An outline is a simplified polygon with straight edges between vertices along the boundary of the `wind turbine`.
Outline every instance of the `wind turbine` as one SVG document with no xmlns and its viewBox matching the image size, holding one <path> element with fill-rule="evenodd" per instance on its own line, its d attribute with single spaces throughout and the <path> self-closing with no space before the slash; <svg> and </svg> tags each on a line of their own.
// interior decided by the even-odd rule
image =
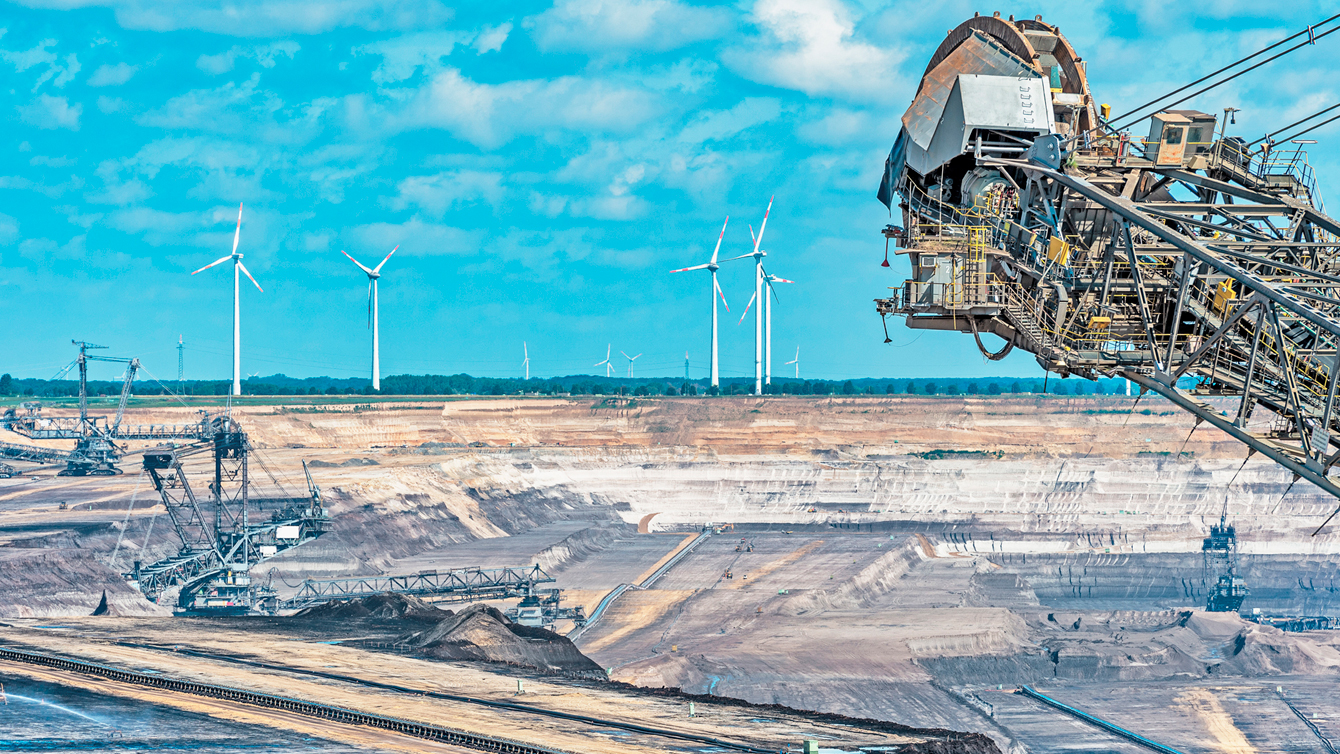
<svg viewBox="0 0 1340 754">
<path fill-rule="evenodd" d="M 379 338 L 378 281 L 381 269 L 398 248 L 398 244 L 375 268 L 370 269 L 360 263 L 346 252 L 341 251 L 347 258 L 367 274 L 369 281 L 369 296 L 368 301 L 369 325 L 373 331 L 372 348 L 372 386 L 374 390 L 380 391 Z"/>
<path fill-rule="evenodd" d="M 237 252 L 240 238 L 240 227 L 243 205 L 239 202 L 239 211 L 233 246 L 231 254 L 215 261 L 191 273 L 193 275 L 229 260 L 233 260 L 234 276 L 233 362 L 233 380 L 232 395 L 241 395 L 240 339 L 240 299 L 239 270 L 247 276 L 262 294 L 262 289 L 242 263 L 243 255 Z"/>
<path fill-rule="evenodd" d="M 640 353 L 635 356 L 630 356 L 624 352 L 621 351 L 621 354 L 625 356 L 629 361 L 628 377 L 631 379 L 633 376 L 633 362 L 643 354 Z"/>
<path fill-rule="evenodd" d="M 528 347 L 525 341 L 523 341 L 523 353 L 524 355 L 523 366 L 525 370 L 525 380 L 529 381 L 529 364 Z"/>
<path fill-rule="evenodd" d="M 785 363 L 791 365 L 795 365 L 795 376 L 798 380 L 798 372 L 799 368 L 798 364 L 799 360 L 799 346 L 797 346 L 795 359 Z"/>
<path fill-rule="evenodd" d="M 606 376 L 607 378 L 611 376 L 613 369 L 610 358 L 611 352 L 611 346 L 607 343 L 607 354 L 606 359 L 601 362 L 596 363 L 594 366 L 600 366 L 604 365 L 606 368 Z"/>
<path fill-rule="evenodd" d="M 711 288 L 710 295 L 712 302 L 712 325 L 710 371 L 710 386 L 719 386 L 718 349 L 718 322 L 717 301 L 718 295 L 729 314 L 729 308 L 717 279 L 718 261 L 718 256 L 725 230 L 729 220 L 727 216 L 722 228 L 719 238 L 709 263 L 670 271 L 673 273 L 706 269 L 711 273 Z M 742 255 L 725 261 L 743 258 L 750 255 Z"/>
<path fill-rule="evenodd" d="M 752 225 L 749 230 L 754 241 L 754 248 L 753 253 L 741 256 L 752 256 L 755 260 L 755 290 L 739 322 L 742 323 L 749 308 L 755 300 L 760 300 L 760 308 L 756 310 L 755 335 L 755 395 L 762 395 L 764 381 L 763 364 L 764 330 L 764 317 L 762 300 L 763 294 L 764 274 L 761 261 L 767 252 L 760 250 L 761 242 L 774 197 L 770 197 L 769 205 L 757 236 L 753 236 Z"/>
<path fill-rule="evenodd" d="M 763 276 L 766 287 L 765 295 L 761 302 L 761 306 L 765 308 L 765 384 L 771 385 L 771 332 L 773 303 L 779 300 L 775 291 L 774 282 L 794 284 L 794 282 L 768 273 L 764 269 Z"/>
</svg>

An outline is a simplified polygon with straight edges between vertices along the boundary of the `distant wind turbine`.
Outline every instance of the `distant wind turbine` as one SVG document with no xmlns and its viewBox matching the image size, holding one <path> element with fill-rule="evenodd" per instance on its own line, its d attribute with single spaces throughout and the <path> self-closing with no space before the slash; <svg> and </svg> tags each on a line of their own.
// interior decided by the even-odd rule
<svg viewBox="0 0 1340 754">
<path fill-rule="evenodd" d="M 719 386 L 718 347 L 718 324 L 717 301 L 718 295 L 729 314 L 729 308 L 717 279 L 718 261 L 718 256 L 725 230 L 729 220 L 728 215 L 722 228 L 719 238 L 709 263 L 670 271 L 673 273 L 706 269 L 711 273 L 711 286 L 710 295 L 712 302 L 711 333 L 710 386 Z M 743 258 L 750 255 L 742 255 L 725 261 Z"/>
<path fill-rule="evenodd" d="M 629 361 L 628 374 L 629 379 L 633 377 L 633 362 L 643 354 L 640 353 L 635 356 L 630 356 L 624 352 L 621 351 L 621 354 L 625 356 Z"/>
<path fill-rule="evenodd" d="M 765 269 L 763 277 L 766 287 L 766 292 L 761 304 L 765 309 L 765 354 L 764 358 L 765 368 L 765 384 L 771 385 L 771 331 L 773 303 L 779 300 L 775 291 L 774 282 L 793 284 L 795 282 L 767 273 Z"/>
<path fill-rule="evenodd" d="M 611 362 L 611 345 L 607 344 L 607 354 L 606 359 L 601 362 L 596 363 L 594 366 L 606 366 L 606 378 L 610 377 L 613 371 L 613 368 Z"/>
<path fill-rule="evenodd" d="M 529 381 L 529 364 L 528 347 L 525 341 L 523 341 L 523 353 L 524 355 L 523 366 L 525 370 L 525 379 Z"/>
<path fill-rule="evenodd" d="M 756 315 L 755 330 L 755 395 L 762 395 L 763 391 L 764 377 L 763 371 L 764 323 L 763 306 L 761 302 L 764 283 L 762 261 L 767 252 L 760 250 L 761 243 L 767 220 L 773 201 L 774 196 L 770 201 L 757 236 L 753 236 L 752 225 L 749 230 L 754 241 L 754 249 L 752 253 L 744 256 L 752 256 L 755 260 L 755 291 L 746 307 L 745 314 L 752 303 L 756 300 L 760 300 L 760 308 L 755 310 Z"/>
<path fill-rule="evenodd" d="M 191 273 L 193 275 L 229 260 L 233 260 L 234 274 L 234 306 L 233 329 L 233 380 L 232 395 L 241 395 L 240 338 L 240 299 L 239 270 L 247 276 L 262 294 L 262 289 L 242 263 L 243 255 L 237 252 L 240 239 L 240 227 L 243 205 L 239 202 L 239 211 L 233 246 L 231 254 L 215 261 Z"/>
<path fill-rule="evenodd" d="M 373 331 L 372 348 L 372 363 L 371 372 L 373 389 L 380 391 L 379 342 L 379 316 L 378 293 L 378 281 L 382 267 L 398 249 L 398 245 L 374 268 L 370 269 L 360 263 L 346 252 L 341 251 L 347 258 L 367 274 L 369 279 L 368 300 L 369 325 Z"/>
<path fill-rule="evenodd" d="M 799 360 L 799 346 L 797 346 L 795 358 L 791 361 L 785 363 L 791 365 L 795 365 L 795 376 L 798 380 Z"/>
</svg>

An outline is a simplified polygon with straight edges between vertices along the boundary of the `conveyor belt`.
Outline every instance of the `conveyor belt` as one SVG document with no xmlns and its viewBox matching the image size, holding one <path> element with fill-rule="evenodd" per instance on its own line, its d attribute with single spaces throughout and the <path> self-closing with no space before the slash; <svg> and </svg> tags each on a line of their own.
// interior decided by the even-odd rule
<svg viewBox="0 0 1340 754">
<path fill-rule="evenodd" d="M 1164 754 L 1183 754 L 1180 751 L 1156 742 L 1120 727 L 1107 721 L 1062 703 L 1038 692 L 1025 684 L 1020 689 L 1018 693 L 1041 702 L 1079 719 L 1139 745 Z"/>
</svg>

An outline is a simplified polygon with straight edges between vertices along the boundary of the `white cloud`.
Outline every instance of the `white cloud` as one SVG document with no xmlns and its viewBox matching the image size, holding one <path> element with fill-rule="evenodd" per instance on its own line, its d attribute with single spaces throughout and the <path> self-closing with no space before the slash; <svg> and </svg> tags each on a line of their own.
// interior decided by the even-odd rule
<svg viewBox="0 0 1340 754">
<path fill-rule="evenodd" d="M 13 245 L 19 239 L 19 224 L 17 219 L 6 214 L 0 213 L 0 245 L 7 246 Z"/>
<path fill-rule="evenodd" d="M 89 86 L 95 87 L 110 86 L 116 86 L 124 84 L 136 73 L 137 67 L 122 62 L 115 65 L 105 64 L 96 69 L 87 82 Z"/>
<path fill-rule="evenodd" d="M 242 198 L 252 201 L 269 198 L 270 193 L 262 184 L 262 180 L 278 158 L 273 152 L 242 143 L 206 137 L 169 137 L 149 143 L 128 159 L 104 161 L 95 172 L 104 182 L 104 191 L 89 199 L 101 203 L 124 204 L 137 203 L 147 197 L 149 183 L 154 182 L 164 168 L 173 167 L 172 177 L 195 181 L 184 194 L 192 198 L 229 201 Z"/>
<path fill-rule="evenodd" d="M 267 45 L 245 46 L 235 46 L 224 52 L 213 55 L 201 54 L 195 63 L 198 69 L 210 74 L 217 75 L 233 70 L 237 59 L 254 59 L 263 68 L 273 68 L 281 54 L 291 60 L 301 48 L 299 44 L 290 40 L 286 40 Z"/>
<path fill-rule="evenodd" d="M 764 34 L 743 47 L 723 52 L 723 60 L 743 75 L 757 82 L 800 91 L 813 96 L 828 96 L 867 101 L 887 101 L 903 55 L 899 53 L 854 39 L 854 22 L 846 7 L 837 0 L 757 0 L 752 17 Z"/>
<path fill-rule="evenodd" d="M 412 176 L 401 181 L 398 185 L 398 195 L 390 200 L 389 204 L 392 209 L 399 211 L 411 206 L 417 206 L 435 217 L 441 218 L 451 207 L 482 201 L 495 206 L 500 203 L 504 192 L 501 173 L 463 169 L 422 176 Z"/>
<path fill-rule="evenodd" d="M 0 50 L 0 59 L 14 65 L 17 71 L 23 72 L 39 64 L 53 65 L 58 57 L 46 49 L 56 45 L 57 41 L 53 39 L 45 39 L 29 50 L 20 51 Z"/>
<path fill-rule="evenodd" d="M 888 145 L 891 134 L 896 134 L 901 127 L 900 114 L 893 111 L 874 112 L 836 107 L 832 108 L 817 108 L 813 119 L 803 123 L 796 128 L 797 135 L 811 143 L 837 147 L 870 144 Z"/>
<path fill-rule="evenodd" d="M 118 112 L 126 109 L 127 105 L 124 99 L 104 96 L 99 96 L 95 102 L 100 112 L 107 114 Z"/>
<path fill-rule="evenodd" d="M 193 90 L 172 98 L 161 107 L 136 118 L 138 124 L 174 130 L 182 129 L 243 136 L 249 141 L 261 141 L 273 143 L 303 143 L 315 137 L 322 129 L 328 113 L 338 102 L 331 98 L 318 98 L 293 107 L 286 107 L 284 101 L 273 92 L 260 87 L 260 74 L 253 74 L 249 79 L 239 82 L 229 81 L 216 88 Z"/>
<path fill-rule="evenodd" d="M 46 82 L 51 81 L 58 88 L 62 88 L 74 78 L 81 69 L 77 56 L 73 53 L 65 55 L 63 66 L 59 61 L 58 56 L 46 48 L 57 45 L 55 39 L 44 39 L 31 49 L 20 51 L 0 50 L 0 59 L 13 64 L 19 73 L 40 65 L 45 65 L 46 69 L 37 79 L 32 89 L 35 93 Z"/>
<path fill-rule="evenodd" d="M 704 112 L 695 117 L 683 130 L 678 137 L 680 141 L 696 144 L 711 140 L 721 140 L 729 138 L 754 126 L 776 119 L 781 113 L 781 104 L 779 100 L 771 98 L 746 98 L 729 110 Z"/>
<path fill-rule="evenodd" d="M 80 127 L 79 119 L 82 113 L 83 105 L 78 103 L 71 105 L 67 98 L 41 94 L 32 103 L 18 108 L 23 121 L 42 129 L 55 129 L 59 128 L 77 131 Z"/>
<path fill-rule="evenodd" d="M 33 157 L 29 160 L 29 164 L 35 166 L 39 165 L 49 167 L 67 167 L 76 164 L 76 160 L 71 158 L 65 157 L 56 158 L 39 155 Z"/>
<path fill-rule="evenodd" d="M 474 41 L 473 46 L 479 54 L 500 51 L 502 46 L 508 37 L 513 27 L 512 22 L 507 22 L 494 27 L 486 27 L 478 33 Z"/>
<path fill-rule="evenodd" d="M 446 31 L 436 31 L 405 35 L 354 48 L 353 53 L 357 55 L 370 54 L 382 56 L 382 62 L 372 75 L 373 81 L 379 84 L 395 83 L 411 78 L 421 68 L 430 73 L 440 68 L 440 60 L 450 55 L 456 46 L 469 43 L 472 36 L 464 32 Z"/>
<path fill-rule="evenodd" d="M 622 49 L 661 51 L 671 50 L 701 40 L 718 38 L 730 28 L 730 21 L 726 11 L 689 6 L 674 0 L 560 0 L 554 7 L 526 21 L 526 25 L 534 30 L 537 44 L 543 50 L 563 50 L 596 51 Z"/>
<path fill-rule="evenodd" d="M 697 93 L 713 82 L 718 66 L 715 62 L 703 60 L 683 59 L 668 67 L 653 67 L 639 72 L 639 81 L 649 88 L 657 90 L 677 90 L 689 93 Z"/>
<path fill-rule="evenodd" d="M 151 0 L 19 0 L 20 4 L 32 7 L 60 9 L 87 7 L 105 7 L 113 9 L 117 21 L 123 28 L 162 31 L 190 29 L 241 37 L 274 37 L 292 34 L 316 34 L 343 27 L 358 27 L 375 31 L 437 28 L 452 18 L 453 10 L 441 0 L 399 0 L 391 4 L 380 0 L 201 0 L 197 2 L 155 2 Z"/>
<path fill-rule="evenodd" d="M 516 133 L 557 128 L 625 132 L 659 115 L 664 106 L 656 96 L 646 91 L 605 81 L 569 76 L 548 80 L 520 80 L 494 85 L 477 83 L 466 78 L 456 69 L 445 69 L 420 89 L 403 112 L 392 118 L 392 125 L 402 129 L 417 127 L 439 127 L 480 147 L 493 148 L 508 142 Z"/>
<path fill-rule="evenodd" d="M 357 226 L 350 231 L 358 244 L 364 247 L 383 248 L 389 249 L 397 245 L 401 246 L 400 253 L 406 255 L 479 255 L 484 239 L 483 231 L 462 229 L 443 224 L 426 222 L 416 216 L 403 223 L 375 223 Z"/>
</svg>

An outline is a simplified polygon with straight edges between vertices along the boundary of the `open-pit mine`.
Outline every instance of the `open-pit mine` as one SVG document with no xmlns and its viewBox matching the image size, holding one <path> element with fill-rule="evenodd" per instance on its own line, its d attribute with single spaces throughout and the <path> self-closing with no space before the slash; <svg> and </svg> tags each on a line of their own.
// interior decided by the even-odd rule
<svg viewBox="0 0 1340 754">
<path fill-rule="evenodd" d="M 149 565 L 183 557 L 178 488 L 156 489 L 165 446 L 131 447 L 121 475 L 72 477 L 32 465 L 0 483 L 0 729 L 14 746 L 265 748 L 335 751 L 841 751 L 988 752 L 1061 751 L 1308 752 L 1327 750 L 1340 733 L 1334 690 L 1340 647 L 1329 618 L 1339 613 L 1340 538 L 1329 528 L 1312 537 L 1334 499 L 1161 398 L 1020 396 L 476 399 L 233 406 L 228 424 L 246 435 L 253 508 L 246 523 L 217 524 L 216 532 L 258 531 L 287 514 L 274 500 L 319 500 L 319 532 L 258 552 L 248 571 L 151 571 Z M 1237 573 L 1249 591 L 1238 613 L 1205 610 L 1218 574 L 1202 548 L 1225 512 L 1236 533 Z M 217 514 L 212 474 L 228 462 L 176 442 L 182 475 L 208 525 Z M 193 407 L 128 407 L 126 423 L 179 426 L 199 419 Z"/>
</svg>

